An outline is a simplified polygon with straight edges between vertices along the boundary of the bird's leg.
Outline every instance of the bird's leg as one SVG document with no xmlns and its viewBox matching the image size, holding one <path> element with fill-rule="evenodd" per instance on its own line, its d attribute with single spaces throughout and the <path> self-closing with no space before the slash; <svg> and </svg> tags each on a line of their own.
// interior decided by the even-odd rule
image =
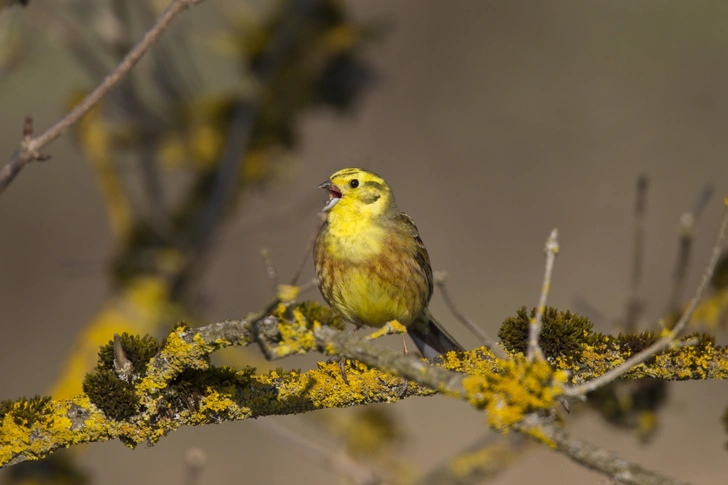
<svg viewBox="0 0 728 485">
<path fill-rule="evenodd" d="M 349 384 L 346 373 L 345 369 L 346 359 L 344 356 L 339 356 L 338 359 L 340 369 L 342 377 L 342 378 L 347 385 Z M 356 335 L 360 329 L 361 327 L 358 326 L 353 330 L 352 335 Z"/>
<path fill-rule="evenodd" d="M 408 355 L 408 351 L 406 341 L 405 335 L 407 334 L 402 333 L 403 352 L 405 356 Z"/>
</svg>

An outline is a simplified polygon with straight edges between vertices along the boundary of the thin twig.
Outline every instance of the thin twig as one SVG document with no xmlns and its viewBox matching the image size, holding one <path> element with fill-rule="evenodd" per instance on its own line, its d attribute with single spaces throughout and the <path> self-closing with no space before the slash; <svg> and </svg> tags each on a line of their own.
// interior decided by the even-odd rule
<svg viewBox="0 0 728 485">
<path fill-rule="evenodd" d="M 314 277 L 315 278 L 313 278 L 297 288 L 299 288 L 299 294 L 301 294 L 310 290 L 314 288 L 318 285 L 318 279 Z"/>
<path fill-rule="evenodd" d="M 478 337 L 482 344 L 486 347 L 498 357 L 505 360 L 509 359 L 508 354 L 499 347 L 498 342 L 494 339 L 477 324 L 460 311 L 448 291 L 446 286 L 447 278 L 447 273 L 443 271 L 434 272 L 433 278 L 449 310 L 465 327 Z"/>
<path fill-rule="evenodd" d="M 25 138 L 20 146 L 0 170 L 0 195 L 29 161 L 42 159 L 41 149 L 60 136 L 103 98 L 131 69 L 157 40 L 176 16 L 188 7 L 202 2 L 204 0 L 174 0 L 158 18 L 155 24 L 143 37 L 112 72 L 102 80 L 100 84 L 74 108 L 62 118 L 39 136 Z"/>
<path fill-rule="evenodd" d="M 686 309 L 674 327 L 673 330 L 646 349 L 636 354 L 625 362 L 597 378 L 580 385 L 565 389 L 564 394 L 572 397 L 584 395 L 605 385 L 620 377 L 635 366 L 644 362 L 669 347 L 686 327 L 702 298 L 704 293 L 710 282 L 720 255 L 728 224 L 728 196 L 725 201 L 726 206 L 721 224 L 712 253 L 711 258 L 694 296 Z"/>
<path fill-rule="evenodd" d="M 696 202 L 693 210 L 682 214 L 680 218 L 680 230 L 678 254 L 673 275 L 673 286 L 666 310 L 665 315 L 675 312 L 679 309 L 682 299 L 692 252 L 694 236 L 694 228 L 697 220 L 706 206 L 707 202 L 712 196 L 713 190 L 711 186 L 708 186 L 703 189 Z"/>
<path fill-rule="evenodd" d="M 264 311 L 255 316 L 252 321 L 252 325 L 255 330 L 256 339 L 262 350 L 268 358 L 272 357 L 269 347 L 259 333 L 258 323 L 272 312 L 282 301 L 282 289 L 288 285 L 278 285 L 277 274 L 273 264 L 271 255 L 268 249 L 263 248 L 260 253 L 266 264 L 268 277 L 272 282 L 275 298 L 269 303 Z M 315 277 L 297 288 L 296 285 L 306 261 L 311 251 L 321 225 L 325 219 L 325 214 L 316 219 L 320 221 L 308 242 L 301 261 L 291 281 L 290 288 L 295 291 L 295 295 L 299 295 L 304 292 L 309 290 L 317 285 L 319 281 Z"/>
<path fill-rule="evenodd" d="M 542 287 L 536 314 L 531 320 L 529 330 L 528 360 L 532 361 L 536 358 L 544 358 L 539 343 L 539 339 L 542 328 L 542 320 L 545 310 L 547 297 L 550 289 L 552 273 L 556 256 L 559 251 L 558 232 L 555 227 L 551 232 L 546 242 L 544 250 L 546 254 L 546 262 Z"/>
<path fill-rule="evenodd" d="M 304 435 L 296 433 L 272 420 L 255 420 L 256 425 L 281 439 L 286 444 L 291 446 L 317 464 L 335 473 L 343 475 L 351 479 L 358 485 L 376 485 L 382 483 L 382 478 L 375 472 L 358 464 L 345 454 L 324 447 Z"/>
<path fill-rule="evenodd" d="M 551 442 L 554 446 L 555 450 L 567 456 L 576 463 L 603 474 L 613 479 L 617 482 L 629 485 L 688 485 L 687 482 L 662 475 L 656 472 L 644 468 L 592 444 L 572 437 L 552 423 L 542 424 L 543 420 L 539 417 L 533 416 L 534 425 L 518 426 L 519 430 L 527 433 L 535 432 L 541 437 Z"/>
<path fill-rule="evenodd" d="M 644 262 L 644 217 L 646 210 L 648 186 L 648 177 L 643 174 L 638 177 L 636 191 L 634 214 L 634 230 L 633 253 L 632 269 L 630 287 L 630 296 L 628 301 L 624 325 L 624 330 L 629 333 L 634 332 L 641 313 L 644 309 L 644 305 L 639 293 L 639 289 L 642 277 Z"/>
<path fill-rule="evenodd" d="M 176 59 L 175 49 L 185 48 L 179 44 L 187 37 L 183 35 L 161 41 L 155 51 L 150 54 L 153 58 L 152 67 L 152 75 L 156 82 L 159 92 L 166 95 L 170 102 L 177 103 L 183 99 L 191 98 L 193 91 L 188 83 L 190 78 L 189 73 L 182 73 Z M 150 2 L 132 2 L 139 13 L 146 22 L 154 19 L 154 11 Z"/>
<path fill-rule="evenodd" d="M 306 263 L 310 257 L 313 246 L 321 229 L 322 226 L 326 219 L 326 214 L 321 212 L 317 214 L 315 227 L 303 253 L 301 260 L 291 280 L 291 285 L 295 286 L 298 281 L 299 280 Z"/>
<path fill-rule="evenodd" d="M 271 283 L 274 295 L 278 290 L 278 281 L 277 274 L 272 258 L 270 251 L 265 247 L 260 250 L 260 254 L 266 266 L 266 271 L 268 278 Z"/>
</svg>

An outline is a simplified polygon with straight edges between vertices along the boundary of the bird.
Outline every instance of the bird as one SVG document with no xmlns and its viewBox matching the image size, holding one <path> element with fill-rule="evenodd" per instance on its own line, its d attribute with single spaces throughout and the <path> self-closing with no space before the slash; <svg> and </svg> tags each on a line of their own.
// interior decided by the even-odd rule
<svg viewBox="0 0 728 485">
<path fill-rule="evenodd" d="M 314 244 L 314 260 L 319 289 L 328 305 L 346 321 L 355 325 L 355 333 L 363 326 L 379 328 L 394 320 L 404 325 L 422 355 L 427 359 L 464 349 L 438 322 L 428 308 L 433 291 L 433 275 L 427 250 L 412 219 L 397 207 L 393 192 L 385 180 L 373 172 L 360 168 L 345 168 L 333 174 L 316 188 L 329 190 L 329 197 L 322 210 L 327 215 Z M 403 333 L 403 351 L 408 353 Z"/>
</svg>

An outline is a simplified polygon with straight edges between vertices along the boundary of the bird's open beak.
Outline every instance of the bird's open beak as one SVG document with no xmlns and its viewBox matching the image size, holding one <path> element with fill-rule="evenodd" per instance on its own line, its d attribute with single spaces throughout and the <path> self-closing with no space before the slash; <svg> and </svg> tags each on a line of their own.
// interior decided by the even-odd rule
<svg viewBox="0 0 728 485">
<path fill-rule="evenodd" d="M 322 211 L 326 212 L 332 208 L 338 203 L 342 196 L 341 190 L 329 180 L 328 180 L 316 186 L 319 189 L 325 189 L 329 190 L 329 199 L 324 207 L 323 207 Z"/>
</svg>

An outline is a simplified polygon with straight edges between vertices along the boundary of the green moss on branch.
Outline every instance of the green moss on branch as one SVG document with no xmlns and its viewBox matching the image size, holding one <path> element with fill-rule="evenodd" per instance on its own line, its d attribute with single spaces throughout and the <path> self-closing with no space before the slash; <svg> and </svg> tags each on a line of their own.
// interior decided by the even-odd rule
<svg viewBox="0 0 728 485">
<path fill-rule="evenodd" d="M 571 381 L 578 382 L 597 377 L 627 359 L 635 349 L 633 344 L 620 346 L 627 339 L 604 336 L 594 340 L 589 334 L 568 357 L 551 356 L 552 367 L 543 362 L 527 363 L 519 353 L 507 361 L 497 360 L 487 348 L 449 354 L 429 362 L 413 358 L 306 318 L 313 315 L 325 315 L 309 302 L 305 307 L 293 306 L 276 310 L 273 315 L 255 321 L 227 321 L 196 329 L 178 325 L 142 371 L 138 361 L 131 360 L 135 371 L 127 381 L 133 394 L 123 411 L 99 404 L 98 394 L 112 390 L 121 380 L 107 374 L 107 387 L 97 380 L 95 391 L 66 400 L 53 401 L 42 399 L 0 403 L 0 467 L 44 457 L 56 449 L 82 443 L 119 438 L 128 446 L 155 442 L 169 432 L 183 426 L 194 426 L 270 415 L 289 414 L 381 402 L 391 402 L 413 396 L 425 396 L 440 392 L 466 401 L 478 409 L 487 410 L 490 425 L 498 429 L 531 429 L 537 438 L 540 428 L 520 426 L 537 411 L 553 407 L 566 375 L 558 371 L 571 370 Z M 314 350 L 355 359 L 347 369 L 349 385 L 344 384 L 337 364 L 322 364 L 307 372 L 277 370 L 258 375 L 253 368 L 240 370 L 210 365 L 209 354 L 221 348 L 246 345 L 261 340 L 282 355 Z M 653 377 L 663 379 L 725 379 L 728 375 L 728 358 L 725 348 L 717 347 L 706 336 L 695 345 L 669 351 L 631 370 L 625 378 Z M 114 373 L 109 367 L 111 360 L 108 348 L 102 351 L 97 372 Z M 145 339 L 126 338 L 125 345 L 139 344 L 138 352 L 128 351 L 129 355 L 144 355 Z"/>
</svg>

